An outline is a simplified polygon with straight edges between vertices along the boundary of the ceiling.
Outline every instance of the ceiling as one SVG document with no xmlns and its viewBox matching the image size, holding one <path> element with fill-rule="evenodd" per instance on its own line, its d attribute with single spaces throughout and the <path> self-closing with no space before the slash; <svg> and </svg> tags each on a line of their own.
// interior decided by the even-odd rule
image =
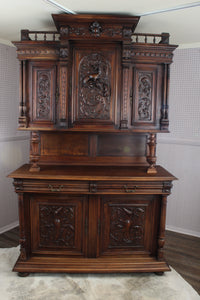
<svg viewBox="0 0 200 300">
<path fill-rule="evenodd" d="M 166 1 L 162 0 L 110 0 L 100 0 L 102 1 L 87 0 L 83 1 L 79 0 L 54 0 L 59 4 L 77 13 L 116 13 L 134 15 L 140 15 L 141 17 L 135 32 L 157 33 L 170 32 L 170 44 L 177 44 L 185 48 L 196 47 L 200 47 L 200 1 L 196 2 L 191 0 L 170 0 Z M 64 13 L 61 9 L 47 2 L 49 0 L 14 0 L 6 1 L 0 0 L 0 42 L 6 44 L 11 45 L 11 41 L 15 41 L 20 40 L 20 29 L 39 30 L 50 30 L 55 29 L 51 14 L 54 13 Z M 195 6 L 180 9 L 181 6 L 189 6 Z M 156 12 L 164 9 L 165 12 Z M 169 10 L 169 9 L 179 8 L 175 10 Z"/>
</svg>

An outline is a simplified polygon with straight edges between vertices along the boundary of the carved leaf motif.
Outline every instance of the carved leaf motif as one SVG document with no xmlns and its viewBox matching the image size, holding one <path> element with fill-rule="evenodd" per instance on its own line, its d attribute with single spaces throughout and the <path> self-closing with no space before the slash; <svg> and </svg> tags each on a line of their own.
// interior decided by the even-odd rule
<svg viewBox="0 0 200 300">
<path fill-rule="evenodd" d="M 138 108 L 138 112 L 139 120 L 144 121 L 151 121 L 152 119 L 152 73 L 140 72 L 139 75 L 139 95 Z"/>
<path fill-rule="evenodd" d="M 101 119 L 106 120 L 110 118 L 110 112 L 111 90 L 110 80 L 111 74 L 111 67 L 109 61 L 107 61 L 103 55 L 99 53 L 94 53 L 83 57 L 80 63 L 79 72 L 79 118 L 84 119 Z"/>
<path fill-rule="evenodd" d="M 49 119 L 50 109 L 50 73 L 47 71 L 38 71 L 37 77 L 38 75 L 37 86 L 37 104 L 36 108 L 37 118 L 40 119 Z"/>
<path fill-rule="evenodd" d="M 40 246 L 49 247 L 74 247 L 75 230 L 75 214 L 74 207 L 65 205 L 61 206 L 53 205 L 39 205 L 40 239 Z"/>
<path fill-rule="evenodd" d="M 129 246 L 143 246 L 144 235 L 145 207 L 135 207 L 129 206 L 121 207 L 111 206 L 110 227 L 110 247 Z"/>
</svg>

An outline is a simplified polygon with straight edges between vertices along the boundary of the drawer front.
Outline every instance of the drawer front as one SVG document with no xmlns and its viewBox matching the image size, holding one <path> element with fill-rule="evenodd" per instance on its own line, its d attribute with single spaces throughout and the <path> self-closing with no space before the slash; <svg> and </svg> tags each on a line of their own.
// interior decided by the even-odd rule
<svg viewBox="0 0 200 300">
<path fill-rule="evenodd" d="M 96 188 L 97 192 L 101 193 L 114 194 L 161 194 L 163 191 L 163 183 L 161 182 L 151 182 L 127 181 L 122 181 L 116 182 L 98 182 Z"/>
<path fill-rule="evenodd" d="M 49 193 L 88 193 L 89 191 L 89 182 L 81 181 L 64 181 L 58 180 L 60 181 L 52 180 L 45 181 L 39 180 L 33 180 L 35 181 L 28 180 L 24 180 L 23 183 L 23 191 L 28 192 L 37 192 L 42 193 L 40 192 Z"/>
</svg>

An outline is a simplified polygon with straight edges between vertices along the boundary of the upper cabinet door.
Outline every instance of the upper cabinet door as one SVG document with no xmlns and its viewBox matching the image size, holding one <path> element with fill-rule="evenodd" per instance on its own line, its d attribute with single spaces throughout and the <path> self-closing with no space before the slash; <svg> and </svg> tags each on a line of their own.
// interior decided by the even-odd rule
<svg viewBox="0 0 200 300">
<path fill-rule="evenodd" d="M 105 45 L 97 44 L 74 44 L 73 49 L 72 83 L 72 101 L 71 106 L 72 126 L 83 127 L 94 125 L 95 127 L 108 126 L 112 126 L 117 124 L 117 116 L 118 114 L 117 109 L 119 82 L 119 45 L 114 43 Z"/>
<path fill-rule="evenodd" d="M 162 96 L 161 92 L 162 82 L 162 69 L 161 65 L 136 64 L 133 69 L 133 79 L 132 83 L 133 93 L 133 97 L 131 113 L 131 124 L 134 128 L 147 129 L 160 129 L 161 107 L 161 100 Z"/>
<path fill-rule="evenodd" d="M 30 89 L 29 113 L 30 118 L 29 123 L 29 127 L 53 127 L 55 123 L 56 101 L 56 66 L 55 62 L 48 61 L 44 62 L 45 61 L 41 62 L 30 62 L 29 69 L 30 75 L 29 79 Z"/>
</svg>

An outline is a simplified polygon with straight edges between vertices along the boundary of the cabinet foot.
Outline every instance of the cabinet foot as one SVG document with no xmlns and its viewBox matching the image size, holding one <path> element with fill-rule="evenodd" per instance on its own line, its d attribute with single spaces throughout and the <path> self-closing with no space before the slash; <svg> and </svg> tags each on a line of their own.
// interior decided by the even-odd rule
<svg viewBox="0 0 200 300">
<path fill-rule="evenodd" d="M 18 276 L 21 277 L 26 277 L 30 275 L 30 273 L 26 272 L 18 272 Z"/>
<path fill-rule="evenodd" d="M 161 276 L 165 273 L 162 271 L 160 272 L 155 272 L 156 275 Z"/>
</svg>

